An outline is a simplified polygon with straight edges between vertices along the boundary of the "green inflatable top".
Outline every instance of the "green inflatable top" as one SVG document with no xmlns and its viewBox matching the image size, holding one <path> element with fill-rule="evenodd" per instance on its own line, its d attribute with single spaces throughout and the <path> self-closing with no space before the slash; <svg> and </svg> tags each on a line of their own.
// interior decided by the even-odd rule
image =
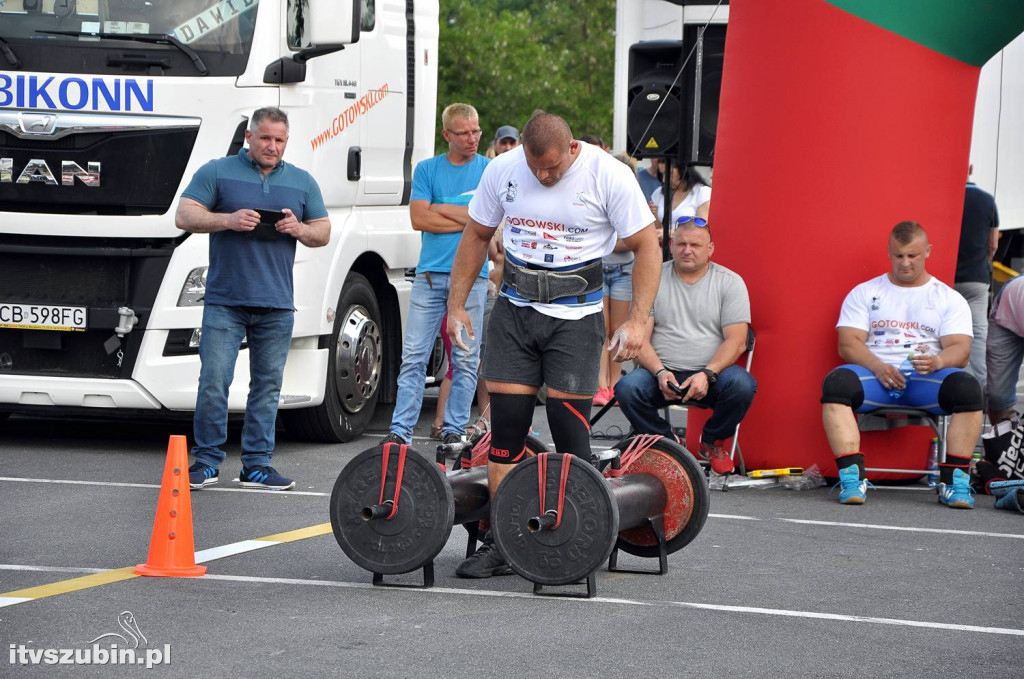
<svg viewBox="0 0 1024 679">
<path fill-rule="evenodd" d="M 1024 0 L 824 0 L 831 4 L 869 22 L 954 59 L 980 67 L 1024 30 Z"/>
</svg>

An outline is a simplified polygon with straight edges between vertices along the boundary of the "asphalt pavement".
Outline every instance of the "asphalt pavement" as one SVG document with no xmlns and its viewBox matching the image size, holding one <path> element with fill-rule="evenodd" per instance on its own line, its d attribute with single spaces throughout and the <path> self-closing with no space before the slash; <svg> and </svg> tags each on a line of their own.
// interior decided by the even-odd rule
<svg viewBox="0 0 1024 679">
<path fill-rule="evenodd" d="M 280 432 L 274 465 L 299 483 L 293 492 L 248 491 L 238 488 L 238 432 L 234 426 L 220 485 L 191 494 L 195 548 L 208 573 L 200 578 L 133 578 L 129 568 L 146 560 L 169 436 L 190 433 L 188 422 L 19 418 L 0 424 L 0 666 L 0 676 L 204 676 L 501 677 L 543 674 L 562 677 L 675 676 L 714 677 L 1019 677 L 1024 657 L 1024 515 L 992 509 L 992 498 L 980 495 L 972 512 L 937 505 L 935 494 L 922 486 L 875 489 L 864 506 L 840 506 L 826 488 L 801 490 L 739 488 L 711 494 L 710 517 L 698 538 L 669 557 L 669 572 L 664 576 L 598 572 L 596 599 L 535 596 L 530 582 L 515 575 L 479 580 L 456 579 L 453 572 L 465 549 L 465 532 L 457 526 L 436 561 L 436 585 L 429 589 L 372 587 L 371 576 L 344 556 L 327 524 L 329 492 L 345 463 L 385 434 L 388 413 L 380 412 L 371 435 L 346 445 L 308 444 Z M 73 664 L 95 640 L 150 652 L 154 667 Z M 534 425 L 540 440 L 550 442 L 543 408 L 537 408 Z M 434 404 L 429 397 L 417 433 L 426 435 Z M 614 409 L 598 428 L 626 425 Z M 622 566 L 650 567 L 646 560 L 623 555 Z M 69 648 L 68 664 L 47 664 Z M 429 451 L 430 441 L 418 437 L 413 443 Z M 392 580 L 413 583 L 413 573 Z"/>
</svg>

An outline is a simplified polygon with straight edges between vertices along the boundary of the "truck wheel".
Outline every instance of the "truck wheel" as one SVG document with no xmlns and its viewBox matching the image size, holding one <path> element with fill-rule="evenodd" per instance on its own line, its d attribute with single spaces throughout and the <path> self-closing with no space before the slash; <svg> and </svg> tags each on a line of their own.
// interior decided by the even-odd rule
<svg viewBox="0 0 1024 679">
<path fill-rule="evenodd" d="M 311 408 L 281 411 L 282 417 L 290 432 L 309 440 L 334 443 L 351 441 L 359 437 L 372 419 L 377 404 L 384 357 L 380 310 L 372 286 L 365 277 L 357 273 L 350 273 L 344 284 L 338 305 L 338 312 L 329 346 L 330 351 L 324 400 L 322 404 Z"/>
</svg>

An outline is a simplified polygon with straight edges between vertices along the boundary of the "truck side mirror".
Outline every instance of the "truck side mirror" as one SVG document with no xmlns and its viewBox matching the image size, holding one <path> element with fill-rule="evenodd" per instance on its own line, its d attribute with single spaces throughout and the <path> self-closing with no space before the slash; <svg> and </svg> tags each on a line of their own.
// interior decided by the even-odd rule
<svg viewBox="0 0 1024 679">
<path fill-rule="evenodd" d="M 358 43 L 360 33 L 362 0 L 309 0 L 308 9 L 309 38 L 312 45 L 320 47 Z"/>
<path fill-rule="evenodd" d="M 306 34 L 310 44 L 289 57 L 283 57 L 269 64 L 265 69 L 264 82 L 268 84 L 283 84 L 303 82 L 306 76 L 306 62 L 310 59 L 342 50 L 348 44 L 356 43 L 359 38 L 361 26 L 361 12 L 362 0 L 308 0 L 308 6 L 303 16 L 303 23 L 309 28 Z"/>
</svg>

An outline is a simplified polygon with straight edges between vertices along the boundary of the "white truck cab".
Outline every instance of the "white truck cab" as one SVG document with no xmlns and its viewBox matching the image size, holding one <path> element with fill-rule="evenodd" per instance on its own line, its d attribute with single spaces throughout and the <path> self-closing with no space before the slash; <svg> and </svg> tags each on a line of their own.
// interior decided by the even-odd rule
<svg viewBox="0 0 1024 679">
<path fill-rule="evenodd" d="M 323 248 L 297 247 L 295 262 L 295 327 L 281 395 L 281 416 L 298 435 L 325 441 L 348 441 L 363 432 L 378 401 L 393 400 L 409 286 L 405 274 L 416 262 L 420 242 L 407 213 L 413 166 L 433 153 L 437 71 L 437 1 L 427 0 L 6 0 L 0 4 L 0 413 L 58 414 L 93 409 L 136 411 L 194 410 L 199 369 L 199 343 L 209 238 L 180 231 L 173 224 L 178 198 L 196 170 L 209 159 L 238 153 L 252 111 L 267 105 L 283 107 L 291 119 L 285 160 L 312 173 L 321 187 L 332 224 L 331 244 Z M 249 382 L 247 353 L 243 346 L 229 398 L 230 410 L 243 412 Z"/>
</svg>

